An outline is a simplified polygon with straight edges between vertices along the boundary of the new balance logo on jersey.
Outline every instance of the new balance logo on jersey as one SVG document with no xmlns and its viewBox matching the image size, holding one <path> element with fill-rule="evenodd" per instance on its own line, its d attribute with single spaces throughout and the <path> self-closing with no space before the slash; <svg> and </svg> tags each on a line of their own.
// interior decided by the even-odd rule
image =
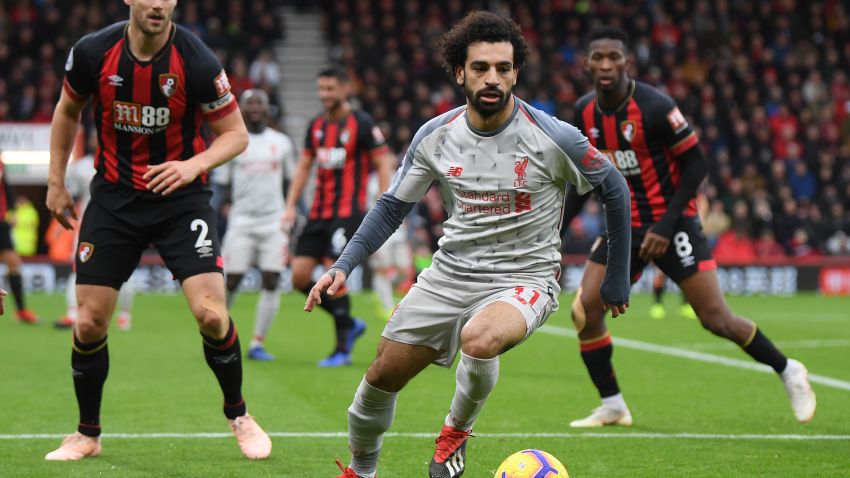
<svg viewBox="0 0 850 478">
<path fill-rule="evenodd" d="M 451 166 L 447 172 L 446 175 L 448 177 L 460 177 L 463 171 L 462 167 L 455 166 Z"/>
</svg>

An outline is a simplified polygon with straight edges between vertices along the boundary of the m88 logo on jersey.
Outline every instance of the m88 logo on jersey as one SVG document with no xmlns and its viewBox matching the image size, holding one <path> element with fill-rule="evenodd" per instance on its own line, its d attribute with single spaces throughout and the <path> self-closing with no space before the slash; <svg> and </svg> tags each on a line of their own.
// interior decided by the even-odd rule
<svg viewBox="0 0 850 478">
<path fill-rule="evenodd" d="M 117 101 L 113 101 L 113 122 L 116 129 L 122 131 L 141 134 L 154 134 L 163 130 L 169 125 L 171 110 L 167 107 L 155 107 L 148 105 L 143 105 L 136 103 Z"/>
<path fill-rule="evenodd" d="M 616 166 L 622 173 L 625 177 L 636 175 L 640 175 L 640 167 L 638 159 L 634 150 L 628 149 L 630 150 L 606 150 L 602 151 Z"/>
</svg>

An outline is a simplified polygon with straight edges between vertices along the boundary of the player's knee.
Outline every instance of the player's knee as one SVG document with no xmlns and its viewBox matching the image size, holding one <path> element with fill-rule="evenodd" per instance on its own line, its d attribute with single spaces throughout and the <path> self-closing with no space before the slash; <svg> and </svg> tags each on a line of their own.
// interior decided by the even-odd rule
<svg viewBox="0 0 850 478">
<path fill-rule="evenodd" d="M 475 358 L 488 359 L 498 356 L 505 348 L 512 344 L 505 343 L 497 335 L 486 329 L 478 327 L 464 327 L 461 334 L 461 348 L 464 354 Z"/>
<path fill-rule="evenodd" d="M 226 279 L 226 286 L 227 290 L 231 292 L 236 291 L 240 284 L 243 278 L 243 274 L 236 274 L 230 273 L 232 274 L 227 274 Z"/>
<path fill-rule="evenodd" d="M 280 273 L 271 271 L 263 271 L 261 275 L 262 289 L 268 291 L 273 291 L 277 290 L 280 278 Z"/>
<path fill-rule="evenodd" d="M 217 335 L 221 335 L 219 332 L 224 329 L 224 325 L 226 321 L 226 315 L 223 315 L 212 310 L 207 309 L 195 315 L 198 322 L 200 329 L 207 335 L 217 338 Z"/>
<path fill-rule="evenodd" d="M 709 304 L 709 305 L 694 309 L 702 326 L 713 334 L 718 336 L 727 338 L 731 337 L 732 329 L 732 317 L 727 308 L 719 304 Z"/>
<path fill-rule="evenodd" d="M 405 386 L 409 379 L 401 374 L 396 373 L 392 370 L 382 366 L 376 361 L 367 371 L 365 378 L 370 385 L 386 392 L 393 393 L 400 391 Z"/>
<path fill-rule="evenodd" d="M 226 333 L 227 325 L 229 320 L 226 306 L 223 301 L 214 299 L 209 296 L 191 306 L 191 310 L 197 321 L 200 328 L 203 333 L 212 337 L 217 337 Z"/>
<path fill-rule="evenodd" d="M 75 333 L 78 339 L 84 342 L 89 342 L 99 340 L 104 337 L 107 333 L 109 322 L 109 315 L 104 313 L 99 314 L 85 313 L 87 312 L 79 308 L 79 314 L 75 328 Z"/>
</svg>

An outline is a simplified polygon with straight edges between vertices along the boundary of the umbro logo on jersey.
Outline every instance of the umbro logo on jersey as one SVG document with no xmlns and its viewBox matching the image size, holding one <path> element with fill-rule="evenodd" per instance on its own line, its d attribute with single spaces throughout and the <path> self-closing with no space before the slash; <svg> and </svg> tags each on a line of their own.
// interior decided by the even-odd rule
<svg viewBox="0 0 850 478">
<path fill-rule="evenodd" d="M 118 87 L 121 86 L 124 80 L 122 76 L 117 75 L 111 75 L 108 77 L 109 83 L 112 86 Z"/>
<path fill-rule="evenodd" d="M 600 135 L 599 129 L 595 127 L 591 127 L 593 128 L 590 128 L 590 134 L 593 139 L 598 139 Z"/>
<path fill-rule="evenodd" d="M 463 171 L 462 167 L 455 166 L 451 166 L 448 170 L 446 174 L 447 177 L 460 177 Z"/>
</svg>

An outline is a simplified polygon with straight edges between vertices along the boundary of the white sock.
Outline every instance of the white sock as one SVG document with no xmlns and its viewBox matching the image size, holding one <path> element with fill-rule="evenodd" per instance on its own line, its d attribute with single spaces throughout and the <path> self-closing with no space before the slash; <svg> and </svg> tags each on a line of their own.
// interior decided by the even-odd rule
<svg viewBox="0 0 850 478">
<path fill-rule="evenodd" d="M 378 296 L 382 306 L 387 311 L 392 311 L 395 307 L 395 300 L 393 294 L 393 289 L 391 281 L 381 272 L 376 272 L 373 276 L 373 289 Z"/>
<path fill-rule="evenodd" d="M 75 272 L 71 272 L 66 283 L 66 315 L 73 320 L 76 321 L 78 316 L 77 310 L 76 287 L 76 276 Z"/>
<path fill-rule="evenodd" d="M 616 395 L 605 397 L 601 399 L 602 405 L 607 406 L 611 406 L 616 408 L 623 409 L 628 408 L 624 400 L 622 393 L 617 393 Z"/>
<path fill-rule="evenodd" d="M 398 393 L 385 392 L 368 384 L 364 377 L 357 389 L 353 402 L 348 409 L 349 421 L 349 447 L 352 452 L 352 458 L 350 466 L 359 476 L 374 478 L 384 434 L 391 426 L 394 416 L 396 401 Z"/>
<path fill-rule="evenodd" d="M 461 352 L 461 360 L 456 372 L 456 390 L 451 405 L 450 411 L 445 420 L 445 424 L 460 430 L 468 431 L 482 409 L 487 398 L 497 382 L 499 373 L 499 356 L 489 359 L 481 359 L 469 356 Z"/>
<path fill-rule="evenodd" d="M 126 313 L 128 317 L 130 316 L 133 304 L 135 293 L 135 287 L 130 281 L 126 281 L 122 286 L 120 290 L 118 299 L 119 307 L 122 313 Z"/>
<path fill-rule="evenodd" d="M 278 292 L 262 289 L 256 306 L 255 317 L 254 338 L 252 339 L 250 347 L 261 345 L 263 340 L 267 334 L 278 312 L 280 304 L 280 296 Z"/>
</svg>

